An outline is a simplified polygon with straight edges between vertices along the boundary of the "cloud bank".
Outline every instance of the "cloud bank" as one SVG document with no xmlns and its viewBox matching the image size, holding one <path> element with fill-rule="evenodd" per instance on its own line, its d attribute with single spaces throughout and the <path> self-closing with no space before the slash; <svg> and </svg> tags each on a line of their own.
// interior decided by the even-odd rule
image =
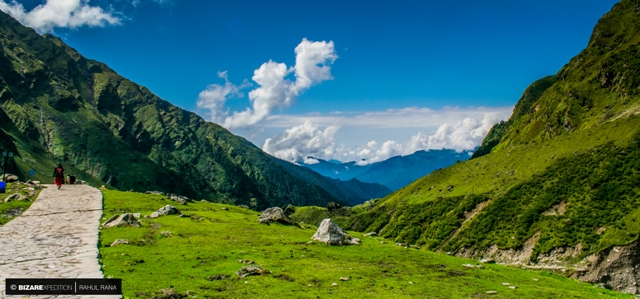
<svg viewBox="0 0 640 299">
<path fill-rule="evenodd" d="M 282 109 L 290 107 L 296 97 L 312 86 L 324 81 L 333 79 L 330 72 L 330 66 L 338 57 L 335 52 L 333 41 L 312 42 L 305 38 L 295 49 L 296 61 L 294 66 L 289 67 L 284 63 L 279 63 L 269 60 L 254 71 L 252 79 L 258 86 L 247 94 L 252 105 L 241 112 L 236 111 L 231 114 L 224 109 L 224 103 L 228 98 L 240 96 L 238 91 L 250 85 L 235 86 L 224 77 L 225 85 L 213 84 L 208 86 L 206 90 L 200 93 L 197 102 L 197 107 L 208 110 L 212 121 L 220 124 L 229 129 L 249 128 L 265 120 L 275 109 Z M 295 80 L 287 79 L 292 74 Z"/>
<path fill-rule="evenodd" d="M 281 159 L 293 162 L 302 162 L 310 164 L 318 163 L 318 161 L 308 157 L 310 156 L 319 157 L 332 157 L 336 151 L 336 145 L 334 137 L 335 133 L 339 130 L 339 127 L 333 126 L 328 127 L 323 130 L 318 129 L 318 126 L 307 121 L 301 125 L 286 130 L 280 135 L 266 140 L 263 147 L 264 151 Z"/>
<path fill-rule="evenodd" d="M 121 18 L 117 17 L 113 12 L 108 12 L 97 6 L 93 6 L 89 5 L 89 0 L 47 0 L 45 4 L 40 4 L 30 11 L 26 11 L 22 4 L 15 1 L 8 2 L 0 0 L 0 9 L 14 18 L 24 25 L 32 28 L 41 33 L 50 32 L 55 28 L 77 28 L 82 26 L 99 27 L 103 27 L 107 25 L 117 25 L 121 24 Z"/>
<path fill-rule="evenodd" d="M 340 127 L 336 125 L 329 126 L 322 130 L 317 125 L 307 120 L 303 124 L 286 130 L 281 134 L 266 139 L 262 149 L 266 152 L 274 156 L 294 163 L 301 162 L 307 163 L 314 162 L 310 157 L 325 159 L 336 159 L 342 161 L 358 161 L 358 164 L 367 164 L 385 160 L 391 157 L 401 155 L 408 155 L 420 150 L 439 149 L 446 148 L 460 151 L 471 150 L 480 145 L 482 141 L 492 126 L 496 123 L 507 118 L 511 112 L 506 109 L 493 109 L 497 111 L 483 113 L 472 117 L 466 117 L 453 123 L 445 123 L 439 126 L 437 130 L 428 134 L 420 132 L 404 142 L 389 140 L 379 143 L 373 140 L 361 146 L 349 148 L 343 145 L 337 146 L 334 137 Z M 383 113 L 367 113 L 353 117 L 355 121 L 343 123 L 361 124 L 362 115 L 394 115 L 388 111 Z M 385 123 L 384 118 L 378 118 L 379 123 Z M 438 115 L 448 115 L 441 111 Z"/>
</svg>

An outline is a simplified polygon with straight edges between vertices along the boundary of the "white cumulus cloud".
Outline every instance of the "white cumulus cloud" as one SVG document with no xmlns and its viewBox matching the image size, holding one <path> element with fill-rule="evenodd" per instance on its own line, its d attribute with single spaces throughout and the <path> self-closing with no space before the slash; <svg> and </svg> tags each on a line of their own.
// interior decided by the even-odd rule
<svg viewBox="0 0 640 299">
<path fill-rule="evenodd" d="M 228 79 L 227 71 L 218 72 L 218 77 L 224 79 L 225 83 L 224 85 L 214 84 L 209 85 L 206 89 L 199 93 L 197 104 L 198 107 L 210 110 L 212 122 L 222 122 L 228 115 L 228 111 L 224 111 L 224 104 L 227 98 L 236 97 L 243 97 L 244 95 L 240 90 L 250 85 L 246 81 L 239 86 L 232 84 Z"/>
<path fill-rule="evenodd" d="M 347 147 L 342 144 L 338 147 L 334 137 L 340 126 L 328 126 L 324 131 L 309 121 L 305 121 L 302 125 L 288 129 L 283 133 L 266 140 L 262 149 L 266 152 L 276 157 L 292 162 L 318 163 L 308 158 L 310 156 L 327 160 L 332 159 L 343 161 L 356 161 L 361 165 L 382 161 L 397 155 L 408 155 L 420 150 L 439 149 L 454 149 L 458 151 L 471 150 L 480 145 L 485 136 L 493 125 L 506 117 L 503 113 L 491 112 L 475 118 L 469 117 L 451 124 L 447 123 L 440 125 L 436 131 L 429 134 L 419 132 L 404 143 L 393 140 L 388 140 L 382 143 L 372 140 L 361 146 L 353 148 Z"/>
<path fill-rule="evenodd" d="M 296 61 L 294 66 L 289 67 L 284 63 L 278 63 L 270 60 L 255 70 L 252 79 L 258 86 L 247 94 L 252 105 L 243 111 L 236 111 L 231 114 L 224 110 L 224 101 L 235 94 L 231 91 L 227 93 L 220 93 L 216 95 L 225 94 L 213 105 L 209 105 L 200 96 L 197 104 L 198 108 L 207 109 L 210 113 L 212 121 L 217 122 L 230 129 L 247 128 L 253 126 L 266 119 L 273 110 L 288 108 L 297 96 L 314 85 L 333 78 L 330 73 L 331 65 L 337 58 L 333 41 L 312 42 L 305 38 L 295 49 Z M 233 87 L 225 80 L 225 85 L 211 84 L 204 92 L 208 90 L 222 90 Z M 294 81 L 287 78 L 292 73 L 294 77 Z M 219 118 L 224 114 L 224 120 Z"/>
<path fill-rule="evenodd" d="M 324 158 L 328 158 L 333 156 L 336 150 L 334 135 L 339 129 L 339 127 L 333 126 L 328 127 L 323 130 L 317 128 L 319 127 L 307 121 L 301 125 L 285 130 L 282 134 L 266 139 L 263 148 L 264 151 L 276 157 L 293 163 L 298 162 L 303 162 L 309 164 L 319 163 L 316 159 L 310 157 Z"/>
<path fill-rule="evenodd" d="M 120 18 L 98 6 L 91 6 L 88 0 L 48 0 L 43 4 L 38 5 L 30 11 L 26 11 L 22 4 L 15 1 L 8 2 L 0 0 L 0 9 L 14 18 L 24 25 L 33 28 L 39 32 L 50 32 L 55 28 L 77 28 L 83 26 L 103 27 L 107 25 L 117 25 L 122 23 Z"/>
</svg>

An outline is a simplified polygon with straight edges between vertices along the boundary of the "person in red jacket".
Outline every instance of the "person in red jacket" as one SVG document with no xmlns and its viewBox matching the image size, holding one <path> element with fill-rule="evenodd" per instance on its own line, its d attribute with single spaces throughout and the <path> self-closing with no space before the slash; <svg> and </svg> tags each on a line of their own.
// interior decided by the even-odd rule
<svg viewBox="0 0 640 299">
<path fill-rule="evenodd" d="M 63 183 L 64 177 L 64 170 L 61 164 L 58 164 L 54 170 L 53 176 L 55 185 L 60 189 Z"/>
</svg>

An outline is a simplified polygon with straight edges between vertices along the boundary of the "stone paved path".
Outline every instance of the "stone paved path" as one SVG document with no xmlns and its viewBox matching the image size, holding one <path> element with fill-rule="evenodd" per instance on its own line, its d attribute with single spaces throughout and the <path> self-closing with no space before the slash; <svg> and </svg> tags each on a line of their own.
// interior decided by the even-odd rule
<svg viewBox="0 0 640 299">
<path fill-rule="evenodd" d="M 60 191 L 53 185 L 43 185 L 49 188 L 43 189 L 37 199 L 27 211 L 0 228 L 0 298 L 24 298 L 24 295 L 5 296 L 5 278 L 103 278 L 97 258 L 99 222 L 102 214 L 102 195 L 100 191 L 92 187 L 84 185 L 64 185 Z M 73 298 L 84 299 L 95 298 L 104 299 L 121 298 L 121 296 L 33 296 L 29 298 Z"/>
</svg>

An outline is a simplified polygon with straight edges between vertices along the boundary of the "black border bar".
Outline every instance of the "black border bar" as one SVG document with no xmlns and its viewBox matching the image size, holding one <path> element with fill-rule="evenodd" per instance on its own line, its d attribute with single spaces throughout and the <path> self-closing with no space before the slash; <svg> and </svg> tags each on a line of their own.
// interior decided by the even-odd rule
<svg viewBox="0 0 640 299">
<path fill-rule="evenodd" d="M 89 278 L 55 279 L 36 279 L 6 278 L 5 289 L 6 295 L 122 295 L 122 283 L 121 279 L 95 279 Z"/>
</svg>

